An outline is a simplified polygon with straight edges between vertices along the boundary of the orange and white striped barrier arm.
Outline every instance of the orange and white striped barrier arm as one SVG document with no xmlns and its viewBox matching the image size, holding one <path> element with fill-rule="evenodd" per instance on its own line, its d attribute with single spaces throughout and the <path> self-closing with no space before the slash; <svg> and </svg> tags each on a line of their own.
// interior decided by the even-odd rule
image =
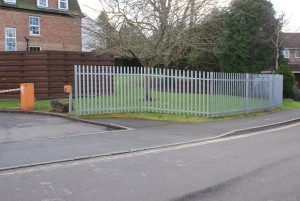
<svg viewBox="0 0 300 201">
<path fill-rule="evenodd" d="M 15 88 L 17 89 L 10 89 L 4 90 L 0 90 L 0 94 L 4 93 L 8 93 L 13 92 L 20 91 L 20 88 Z"/>
</svg>

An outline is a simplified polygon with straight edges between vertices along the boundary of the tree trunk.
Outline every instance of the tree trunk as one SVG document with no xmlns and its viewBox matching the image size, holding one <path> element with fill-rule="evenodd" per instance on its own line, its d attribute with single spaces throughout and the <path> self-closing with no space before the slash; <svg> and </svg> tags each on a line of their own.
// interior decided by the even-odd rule
<svg viewBox="0 0 300 201">
<path fill-rule="evenodd" d="M 279 63 L 280 51 L 278 46 L 276 49 L 276 58 L 275 71 L 278 69 Z"/>
</svg>

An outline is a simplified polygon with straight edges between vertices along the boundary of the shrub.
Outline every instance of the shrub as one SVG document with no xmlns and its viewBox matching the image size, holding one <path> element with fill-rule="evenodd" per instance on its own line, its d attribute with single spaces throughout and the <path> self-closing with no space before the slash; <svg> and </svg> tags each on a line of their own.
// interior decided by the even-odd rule
<svg viewBox="0 0 300 201">
<path fill-rule="evenodd" d="M 300 91 L 294 84 L 293 91 L 293 97 L 292 98 L 296 101 L 300 101 Z"/>
<path fill-rule="evenodd" d="M 295 84 L 295 79 L 294 75 L 288 67 L 289 66 L 284 65 L 280 65 L 278 69 L 276 70 L 276 74 L 284 75 L 283 76 L 283 94 L 285 98 L 291 98 L 293 95 L 293 87 Z"/>
</svg>

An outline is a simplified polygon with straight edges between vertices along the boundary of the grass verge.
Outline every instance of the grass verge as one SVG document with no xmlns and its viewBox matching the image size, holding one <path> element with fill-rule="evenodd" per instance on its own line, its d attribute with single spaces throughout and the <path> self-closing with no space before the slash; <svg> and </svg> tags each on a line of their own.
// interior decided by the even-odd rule
<svg viewBox="0 0 300 201">
<path fill-rule="evenodd" d="M 237 115 L 228 117 L 214 118 L 202 117 L 191 115 L 175 114 L 177 115 L 171 114 L 149 113 L 145 112 L 141 113 L 132 113 L 110 114 L 102 114 L 98 115 L 80 116 L 85 119 L 108 118 L 124 118 L 133 119 L 156 120 L 164 121 L 187 122 L 203 122 L 218 121 L 234 119 L 241 117 L 262 115 L 267 113 L 270 111 L 263 111 L 259 112 L 251 113 L 243 115 Z M 0 109 L 13 110 L 13 109 L 17 110 L 20 109 L 20 100 L 0 100 Z M 300 108 L 300 101 L 295 101 L 291 99 L 284 99 L 283 104 L 280 108 L 273 109 L 275 111 L 286 110 Z M 35 111 L 51 111 L 51 106 L 50 104 L 51 100 L 36 100 L 35 105 Z M 67 99 L 62 99 L 62 101 L 67 101 Z"/>
<path fill-rule="evenodd" d="M 11 110 L 19 110 L 20 108 L 20 100 L 0 100 L 0 109 Z M 51 111 L 52 109 L 51 105 L 50 104 L 51 100 L 36 100 L 35 103 L 35 111 Z M 68 101 L 68 99 L 60 99 L 64 102 Z"/>
<path fill-rule="evenodd" d="M 195 115 L 170 114 L 148 113 L 129 113 L 109 114 L 105 114 L 91 115 L 81 116 L 81 118 L 87 119 L 108 118 L 119 118 L 136 119 L 153 120 L 168 121 L 192 123 L 209 122 L 214 121 L 218 121 L 229 120 L 238 118 L 242 117 L 255 116 L 263 115 L 270 112 L 271 111 L 261 111 L 259 112 L 255 112 L 241 115 L 237 115 L 225 117 L 212 118 L 195 116 Z M 279 111 L 282 110 L 286 110 L 300 108 L 300 103 L 299 101 L 295 101 L 291 99 L 284 99 L 283 104 L 282 106 L 273 110 L 273 112 Z"/>
<path fill-rule="evenodd" d="M 295 101 L 292 99 L 284 99 L 283 104 L 280 108 L 280 109 L 285 110 L 300 108 L 300 101 Z"/>
</svg>

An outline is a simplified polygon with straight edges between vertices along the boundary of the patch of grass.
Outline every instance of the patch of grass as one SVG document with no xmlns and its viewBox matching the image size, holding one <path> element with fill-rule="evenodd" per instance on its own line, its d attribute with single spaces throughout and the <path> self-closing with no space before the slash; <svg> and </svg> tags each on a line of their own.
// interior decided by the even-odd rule
<svg viewBox="0 0 300 201">
<path fill-rule="evenodd" d="M 35 109 L 38 110 L 46 111 L 50 111 L 52 110 L 51 103 L 50 105 L 51 100 L 39 100 L 35 101 Z"/>
<path fill-rule="evenodd" d="M 242 114 L 224 117 L 210 118 L 206 117 L 202 117 L 194 115 L 172 114 L 164 114 L 147 112 L 135 113 L 125 113 L 107 114 L 85 115 L 81 116 L 81 118 L 88 119 L 110 118 L 117 118 L 134 119 L 155 120 L 164 121 L 168 121 L 190 123 L 197 123 L 206 122 L 217 121 L 230 120 L 239 118 L 244 117 L 258 116 L 266 114 L 270 112 L 270 111 L 265 110 L 267 111 L 262 111 L 245 114 Z M 300 108 L 300 102 L 289 99 L 284 99 L 283 104 L 282 106 L 274 109 L 273 112 L 284 110 Z"/>
<path fill-rule="evenodd" d="M 262 111 L 260 112 L 256 112 L 243 115 L 237 115 L 226 117 L 210 118 L 206 117 L 202 117 L 194 115 L 176 114 L 177 115 L 171 114 L 164 114 L 147 112 L 133 113 L 125 113 L 107 114 L 87 115 L 80 116 L 86 119 L 109 118 L 122 118 L 133 119 L 156 120 L 162 121 L 185 122 L 196 122 L 194 123 L 205 122 L 218 121 L 234 119 L 241 117 L 250 116 L 256 116 L 265 114 L 270 111 Z M 293 109 L 300 108 L 300 101 L 295 101 L 291 99 L 284 99 L 282 106 L 273 110 L 274 111 Z M 0 109 L 20 109 L 20 100 L 0 100 Z M 50 104 L 51 100 L 36 100 L 35 105 L 35 110 L 42 111 L 51 111 L 52 109 Z M 67 102 L 69 99 L 60 99 L 60 101 Z"/>
<path fill-rule="evenodd" d="M 20 109 L 20 100 L 0 100 L 0 109 L 13 110 L 15 109 L 16 110 Z M 36 100 L 35 103 L 35 109 L 33 110 L 44 111 L 51 111 L 52 109 L 52 108 L 50 104 L 51 100 Z M 66 99 L 60 99 L 64 102 L 68 100 Z"/>
<path fill-rule="evenodd" d="M 284 99 L 283 102 L 283 104 L 280 108 L 284 110 L 286 110 L 300 108 L 300 101 L 295 101 L 291 99 Z"/>
<path fill-rule="evenodd" d="M 20 101 L 18 100 L 0 100 L 0 109 L 20 109 Z"/>
<path fill-rule="evenodd" d="M 244 114 L 238 114 L 230 116 L 222 117 L 218 117 L 212 118 L 200 116 L 193 115 L 177 114 L 164 114 L 147 112 L 135 113 L 126 113 L 104 114 L 85 115 L 79 116 L 84 119 L 93 119 L 110 118 L 114 118 L 135 119 L 147 120 L 168 121 L 172 122 L 193 123 L 199 123 L 208 122 L 219 121 L 230 120 L 239 118 L 244 117 L 257 116 L 266 114 L 270 112 L 271 111 L 258 111 L 260 112 L 256 112 Z"/>
<path fill-rule="evenodd" d="M 225 84 L 221 90 L 223 90 L 223 95 L 209 95 L 207 92 L 209 91 L 207 82 L 201 82 L 196 87 L 194 82 L 183 82 L 184 78 L 183 78 L 176 84 L 169 81 L 163 77 L 156 76 L 150 80 L 140 75 L 124 75 L 114 76 L 113 88 L 109 87 L 107 82 L 105 86 L 104 80 L 103 78 L 102 89 L 100 86 L 99 90 L 80 90 L 78 99 L 79 113 L 83 115 L 89 114 L 93 112 L 110 113 L 112 110 L 116 113 L 134 113 L 138 112 L 138 108 L 140 108 L 139 112 L 157 112 L 168 113 L 175 110 L 180 113 L 190 114 L 198 111 L 204 114 L 211 113 L 209 112 L 219 113 L 231 111 L 240 111 L 244 110 L 246 104 L 251 108 L 263 108 L 268 106 L 270 100 L 266 99 L 251 98 L 247 102 L 245 97 L 242 97 L 239 89 L 241 85 L 231 90 L 230 94 L 224 87 L 228 87 L 230 83 Z M 149 89 L 146 94 L 146 85 L 148 81 Z"/>
<path fill-rule="evenodd" d="M 228 120 L 233 118 L 231 117 L 215 118 L 201 117 L 193 115 L 189 115 L 177 114 L 176 115 L 172 114 L 164 114 L 147 112 L 144 112 L 140 113 L 126 113 L 108 114 L 88 115 L 79 116 L 82 118 L 87 119 L 112 118 L 116 118 L 133 119 L 152 120 L 163 121 L 182 122 L 186 123 L 191 122 L 209 122 L 213 121 Z"/>
</svg>

